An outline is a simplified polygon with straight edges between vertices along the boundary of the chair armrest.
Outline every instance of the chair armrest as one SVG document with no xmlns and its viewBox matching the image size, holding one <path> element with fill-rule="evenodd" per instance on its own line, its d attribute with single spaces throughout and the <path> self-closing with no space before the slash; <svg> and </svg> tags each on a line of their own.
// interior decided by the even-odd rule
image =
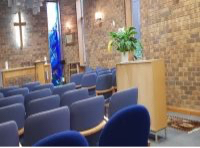
<svg viewBox="0 0 200 148">
<path fill-rule="evenodd" d="M 78 89 L 82 87 L 81 85 L 76 85 L 76 89 Z"/>
<path fill-rule="evenodd" d="M 89 87 L 84 87 L 82 88 L 87 88 L 88 90 L 95 89 L 96 89 L 96 85 Z"/>
<path fill-rule="evenodd" d="M 107 123 L 109 121 L 108 117 L 104 116 L 104 119 Z"/>
<path fill-rule="evenodd" d="M 84 136 L 89 136 L 100 131 L 102 129 L 103 129 L 107 122 L 104 120 L 102 122 L 95 127 L 84 131 L 81 131 L 80 134 Z"/>
<path fill-rule="evenodd" d="M 18 130 L 18 135 L 21 136 L 24 134 L 24 128 L 20 128 L 22 129 Z"/>
<path fill-rule="evenodd" d="M 102 90 L 96 90 L 96 94 L 97 96 L 100 95 L 111 92 L 113 92 L 113 88 L 108 88 L 110 89 Z"/>
</svg>

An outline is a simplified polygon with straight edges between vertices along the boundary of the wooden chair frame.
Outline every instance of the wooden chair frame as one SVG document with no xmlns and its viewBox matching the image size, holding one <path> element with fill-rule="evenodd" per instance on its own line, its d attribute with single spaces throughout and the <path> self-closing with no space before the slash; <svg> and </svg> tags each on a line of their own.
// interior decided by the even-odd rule
<svg viewBox="0 0 200 148">
<path fill-rule="evenodd" d="M 102 95 L 106 93 L 112 92 L 113 94 L 114 90 L 113 92 L 113 87 L 110 88 L 105 90 L 96 90 L 96 94 L 97 96 Z"/>
<path fill-rule="evenodd" d="M 82 87 L 82 85 L 76 85 L 76 89 L 78 89 Z"/>
<path fill-rule="evenodd" d="M 98 132 L 103 129 L 107 122 L 108 122 L 108 118 L 106 117 L 104 117 L 103 121 L 101 123 L 94 127 L 90 129 L 82 131 L 80 131 L 80 134 L 84 136 L 89 136 Z"/>
<path fill-rule="evenodd" d="M 24 128 L 22 128 L 18 130 L 18 135 L 21 136 L 24 134 Z"/>
<path fill-rule="evenodd" d="M 96 89 L 96 85 L 88 87 L 84 87 L 82 88 L 87 88 L 88 90 L 95 89 Z"/>
</svg>

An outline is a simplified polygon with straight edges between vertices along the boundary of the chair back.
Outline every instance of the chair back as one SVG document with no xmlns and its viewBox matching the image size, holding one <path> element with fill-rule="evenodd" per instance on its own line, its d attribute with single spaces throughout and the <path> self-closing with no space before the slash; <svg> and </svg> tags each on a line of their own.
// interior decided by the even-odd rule
<svg viewBox="0 0 200 148">
<path fill-rule="evenodd" d="M 113 114 L 114 114 L 121 109 L 122 109 L 131 105 L 136 105 L 138 101 L 138 88 L 133 88 L 119 92 L 116 93 L 112 95 L 110 102 L 108 111 L 109 115 L 110 118 Z"/>
<path fill-rule="evenodd" d="M 75 83 L 76 84 L 76 88 L 80 88 L 81 86 L 81 84 L 82 78 L 84 74 L 82 73 L 78 73 L 80 74 L 74 74 L 70 77 L 70 81 L 71 83 Z"/>
<path fill-rule="evenodd" d="M 5 95 L 8 91 L 19 88 L 19 86 L 9 86 L 11 87 L 2 88 L 0 89 L 0 93 L 3 93 Z"/>
<path fill-rule="evenodd" d="M 4 97 L 3 93 L 0 93 L 0 98 L 3 98 Z"/>
<path fill-rule="evenodd" d="M 80 134 L 79 132 L 73 131 L 66 131 L 64 132 L 60 132 L 53 135 L 51 135 L 41 140 L 32 146 L 43 147 L 51 146 L 58 147 L 67 147 L 71 146 L 69 147 L 75 147 L 73 146 L 78 147 L 89 146 L 87 141 L 85 137 Z"/>
<path fill-rule="evenodd" d="M 0 123 L 1 123 L 9 121 L 15 121 L 17 123 L 18 129 L 20 129 L 24 127 L 25 115 L 25 110 L 23 105 L 21 104 L 12 104 L 12 105 L 1 107 L 0 108 Z"/>
<path fill-rule="evenodd" d="M 15 122 L 13 121 L 8 121 L 10 122 L 5 122 L 0 124 L 0 145 L 1 147 L 5 147 L 9 146 L 10 147 L 19 146 L 19 139 L 17 126 Z"/>
<path fill-rule="evenodd" d="M 117 85 L 116 82 L 116 70 L 113 70 L 112 73 L 112 85 L 115 89 Z"/>
<path fill-rule="evenodd" d="M 24 88 L 25 87 L 29 89 L 29 91 L 33 91 L 34 87 L 40 85 L 40 82 L 31 82 L 27 83 L 21 86 Z"/>
<path fill-rule="evenodd" d="M 98 97 L 89 98 L 84 100 L 78 101 L 72 104 L 70 108 L 70 112 L 71 124 L 70 122 L 71 128 L 72 130 L 81 131 L 87 130 L 93 128 L 99 124 L 104 120 L 104 97 L 102 96 L 96 96 Z"/>
<path fill-rule="evenodd" d="M 44 89 L 31 92 L 25 96 L 25 108 L 27 111 L 28 103 L 32 100 L 33 100 L 44 97 L 52 95 L 52 91 L 48 88 Z"/>
<path fill-rule="evenodd" d="M 45 97 L 30 101 L 27 108 L 26 117 L 30 116 L 30 115 L 45 111 L 46 111 L 57 108 L 60 106 L 60 99 L 59 95 L 51 95 L 53 96 L 49 96 Z"/>
<path fill-rule="evenodd" d="M 28 94 L 29 93 L 29 89 L 27 88 L 16 88 L 18 89 L 14 89 L 7 92 L 5 94 L 6 97 L 16 95 L 23 95 L 24 96 Z"/>
<path fill-rule="evenodd" d="M 71 83 L 67 84 L 59 86 L 54 87 L 53 91 L 53 95 L 59 95 L 60 97 L 66 92 L 72 90 L 74 90 L 76 86 L 75 87 L 75 83 Z"/>
<path fill-rule="evenodd" d="M 96 91 L 97 95 L 104 95 L 105 99 L 109 98 L 112 94 L 113 90 L 112 85 L 112 75 L 113 74 L 110 73 L 106 74 L 98 76 L 96 84 Z"/>
<path fill-rule="evenodd" d="M 34 91 L 40 90 L 48 88 L 52 91 L 53 91 L 54 85 L 51 83 L 47 84 L 44 84 L 35 86 L 33 90 Z"/>
<path fill-rule="evenodd" d="M 26 146 L 31 146 L 40 140 L 46 137 L 59 132 L 66 131 L 70 129 L 70 115 L 68 107 L 63 107 L 35 114 L 34 114 L 28 117 L 25 122 L 24 131 L 24 141 L 23 145 Z"/>
<path fill-rule="evenodd" d="M 148 146 L 148 140 L 150 129 L 150 117 L 148 112 L 146 108 L 142 106 L 138 105 L 134 105 L 123 109 L 116 113 L 108 122 L 104 128 L 101 134 L 99 142 L 99 146 L 104 146 L 108 147 L 113 146 L 118 146 L 123 147 L 127 146 L 131 147 L 136 146 Z"/>
<path fill-rule="evenodd" d="M 77 101 L 83 100 L 84 99 L 89 98 L 89 94 L 87 89 L 85 88 L 83 88 L 81 89 L 69 91 L 63 94 L 63 96 L 61 98 L 61 106 L 66 106 L 70 107 L 72 104 L 73 103 Z"/>
<path fill-rule="evenodd" d="M 18 103 L 24 105 L 24 96 L 22 95 L 15 95 L 13 96 L 7 97 L 0 99 L 0 107 L 2 107 L 14 104 Z"/>
<path fill-rule="evenodd" d="M 98 72 L 98 76 L 106 74 L 112 73 L 112 71 L 108 69 L 109 70 L 103 70 Z"/>
<path fill-rule="evenodd" d="M 83 78 L 82 76 L 81 86 L 84 88 L 88 88 L 89 94 L 89 95 L 93 96 L 91 95 L 95 95 L 96 83 L 97 78 L 97 74 L 95 73 L 87 73 L 89 74 L 84 74 Z"/>
</svg>

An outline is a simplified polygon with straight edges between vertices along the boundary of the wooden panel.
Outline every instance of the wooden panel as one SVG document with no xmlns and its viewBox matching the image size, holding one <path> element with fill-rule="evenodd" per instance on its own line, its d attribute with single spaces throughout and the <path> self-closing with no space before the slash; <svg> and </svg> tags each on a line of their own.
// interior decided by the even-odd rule
<svg viewBox="0 0 200 148">
<path fill-rule="evenodd" d="M 168 112 L 175 112 L 185 114 L 196 116 L 200 116 L 200 111 L 198 110 L 189 109 L 185 108 L 176 107 L 172 106 L 168 106 L 167 109 Z"/>
<path fill-rule="evenodd" d="M 35 66 L 31 66 L 29 67 L 14 68 L 12 69 L 4 70 L 1 72 L 3 84 L 3 87 L 7 87 L 13 85 L 21 85 L 28 82 L 35 81 L 36 81 L 35 76 L 36 78 L 36 73 L 35 69 L 36 70 Z M 45 83 L 47 83 L 51 82 L 51 68 L 50 64 L 46 64 L 44 65 L 45 75 Z M 47 76 L 48 74 L 48 78 Z"/>
<path fill-rule="evenodd" d="M 148 110 L 150 114 L 151 120 L 151 130 L 156 132 L 164 128 L 166 128 L 167 124 L 166 101 L 165 86 L 165 75 L 164 64 L 163 60 L 149 60 L 151 61 L 134 62 L 123 64 L 118 64 L 117 67 L 117 85 L 118 91 L 124 90 L 129 88 L 136 87 L 139 89 L 138 96 L 138 103 L 144 105 Z"/>
<path fill-rule="evenodd" d="M 45 61 L 38 61 L 36 62 L 35 63 L 35 69 L 36 77 L 36 81 L 38 81 L 42 84 L 45 84 L 45 66 L 44 68 Z"/>
</svg>

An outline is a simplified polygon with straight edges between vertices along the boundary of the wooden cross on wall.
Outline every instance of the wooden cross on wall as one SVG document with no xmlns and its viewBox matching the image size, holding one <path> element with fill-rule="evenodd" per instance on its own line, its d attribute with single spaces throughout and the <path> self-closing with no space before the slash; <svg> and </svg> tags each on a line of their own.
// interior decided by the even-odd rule
<svg viewBox="0 0 200 148">
<path fill-rule="evenodd" d="M 22 22 L 21 16 L 21 12 L 18 12 L 18 16 L 19 22 L 16 22 L 15 21 L 14 26 L 18 26 L 19 27 L 20 39 L 20 48 L 23 49 L 23 40 L 22 27 L 25 26 L 26 26 L 26 22 Z"/>
</svg>

